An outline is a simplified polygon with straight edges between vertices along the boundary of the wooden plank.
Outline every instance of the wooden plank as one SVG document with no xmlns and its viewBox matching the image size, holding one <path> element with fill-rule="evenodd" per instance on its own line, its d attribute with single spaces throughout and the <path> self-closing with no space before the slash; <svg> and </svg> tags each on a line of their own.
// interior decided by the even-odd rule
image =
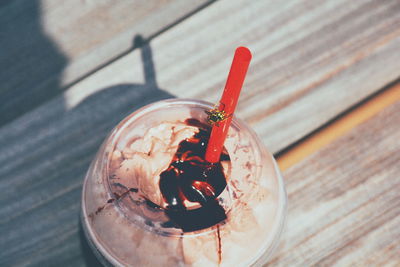
<svg viewBox="0 0 400 267">
<path fill-rule="evenodd" d="M 174 96 L 203 99 L 213 102 L 217 102 L 223 87 L 235 47 L 239 45 L 248 45 L 254 54 L 239 104 L 237 114 L 251 124 L 267 146 L 274 152 L 278 151 L 299 139 L 353 105 L 400 76 L 400 1 L 354 1 L 350 3 L 342 1 L 325 1 L 323 5 L 318 1 L 286 1 L 282 2 L 268 1 L 253 1 L 249 3 L 241 1 L 219 1 L 152 41 L 154 53 L 155 70 L 159 87 Z M 73 87 L 63 96 L 69 109 L 91 92 L 92 88 L 100 88 L 117 84 L 134 82 L 141 70 L 141 62 L 136 51 L 128 55 Z"/>
<path fill-rule="evenodd" d="M 285 170 L 303 160 L 303 159 L 319 150 L 326 145 L 329 144 L 339 137 L 345 134 L 356 126 L 362 123 L 378 113 L 388 106 L 400 100 L 400 83 L 397 83 L 362 103 L 339 118 L 331 122 L 320 130 L 317 131 L 289 149 L 277 158 L 280 169 Z"/>
<path fill-rule="evenodd" d="M 398 76 L 399 64 L 399 34 L 400 4 L 395 1 L 332 1 L 325 1 L 262 1 L 219 1 L 152 40 L 154 63 L 151 48 L 144 47 L 129 54 L 74 85 L 63 94 L 0 128 L 0 222 L 0 265 L 60 265 L 85 266 L 78 228 L 79 198 L 83 176 L 100 143 L 115 124 L 133 110 L 149 102 L 173 96 L 200 98 L 215 102 L 218 98 L 228 70 L 234 48 L 239 44 L 248 45 L 255 54 L 239 107 L 238 115 L 251 123 L 273 152 L 279 151 Z"/>
<path fill-rule="evenodd" d="M 276 255 L 270 262 L 270 266 L 398 266 L 400 262 L 400 186 L 399 174 L 400 170 L 400 101 L 397 102 L 352 130 L 348 133 L 285 172 L 284 176 L 286 181 L 289 203 L 287 227 Z"/>
<path fill-rule="evenodd" d="M 140 34 L 144 38 L 150 38 L 172 25 L 188 14 L 197 10 L 204 5 L 213 1 L 202 0 L 189 3 L 184 0 L 118 1 L 104 0 L 90 1 L 74 0 L 70 1 L 54 0 L 20 0 L 4 2 L 0 6 L 0 113 L 0 126 L 61 93 L 67 87 L 95 69 L 118 56 L 132 49 L 134 36 Z"/>
</svg>

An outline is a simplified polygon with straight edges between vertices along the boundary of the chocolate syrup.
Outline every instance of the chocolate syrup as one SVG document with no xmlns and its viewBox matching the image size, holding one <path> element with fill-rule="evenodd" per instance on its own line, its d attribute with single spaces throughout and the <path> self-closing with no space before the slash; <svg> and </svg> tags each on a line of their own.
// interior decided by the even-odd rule
<svg viewBox="0 0 400 267">
<path fill-rule="evenodd" d="M 115 201 L 117 201 L 128 194 L 130 192 L 138 193 L 138 189 L 136 188 L 130 188 L 123 193 L 121 195 L 116 192 L 113 193 L 115 197 L 116 198 L 112 198 L 108 199 L 106 203 L 102 206 L 98 207 L 96 211 L 93 213 L 89 214 L 89 216 L 93 221 L 94 215 L 97 215 L 104 210 L 104 209 L 107 205 L 112 203 Z"/>
<path fill-rule="evenodd" d="M 227 185 L 221 161 L 230 160 L 226 152 L 222 154 L 220 162 L 216 163 L 208 163 L 204 158 L 208 140 L 210 135 L 210 127 L 194 119 L 188 119 L 185 124 L 198 127 L 200 131 L 192 137 L 184 140 L 180 142 L 178 149 L 169 166 L 165 171 L 161 173 L 159 185 L 163 197 L 167 204 L 167 208 L 165 212 L 175 227 L 181 228 L 185 232 L 194 231 L 210 227 L 226 219 L 226 214 L 224 208 L 220 205 L 216 199 L 223 191 Z M 194 209 L 188 209 L 183 202 L 186 200 L 199 203 L 201 207 Z"/>
<path fill-rule="evenodd" d="M 221 235 L 219 225 L 217 227 L 217 232 L 218 248 L 218 263 L 221 264 L 222 258 L 222 248 Z"/>
</svg>

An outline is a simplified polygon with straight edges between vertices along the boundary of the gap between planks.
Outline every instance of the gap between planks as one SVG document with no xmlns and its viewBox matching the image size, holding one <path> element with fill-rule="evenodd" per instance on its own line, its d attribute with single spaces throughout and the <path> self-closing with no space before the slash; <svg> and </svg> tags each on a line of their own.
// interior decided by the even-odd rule
<svg viewBox="0 0 400 267">
<path fill-rule="evenodd" d="M 277 161 L 280 168 L 284 171 L 301 161 L 310 155 L 316 152 L 336 139 L 345 134 L 358 125 L 366 121 L 387 107 L 400 100 L 400 80 L 381 91 L 366 101 L 347 112 L 343 115 L 329 123 L 324 127 L 314 133 L 311 134 L 297 144 L 278 154 L 277 157 Z"/>
</svg>

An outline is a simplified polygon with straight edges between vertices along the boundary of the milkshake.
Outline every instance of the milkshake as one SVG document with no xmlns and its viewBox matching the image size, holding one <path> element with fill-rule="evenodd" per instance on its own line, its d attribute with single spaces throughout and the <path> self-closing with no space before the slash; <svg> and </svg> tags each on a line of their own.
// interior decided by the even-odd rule
<svg viewBox="0 0 400 267">
<path fill-rule="evenodd" d="M 212 108 L 211 104 L 195 100 L 175 99 L 153 103 L 131 114 L 116 127 L 102 145 L 85 178 L 82 200 L 82 224 L 87 238 L 96 255 L 104 265 L 125 266 L 258 266 L 264 264 L 274 249 L 282 229 L 286 210 L 286 196 L 282 179 L 274 159 L 266 150 L 253 131 L 240 120 L 233 118 L 219 162 L 211 164 L 204 161 L 204 154 L 211 128 L 207 122 L 206 111 Z"/>
</svg>

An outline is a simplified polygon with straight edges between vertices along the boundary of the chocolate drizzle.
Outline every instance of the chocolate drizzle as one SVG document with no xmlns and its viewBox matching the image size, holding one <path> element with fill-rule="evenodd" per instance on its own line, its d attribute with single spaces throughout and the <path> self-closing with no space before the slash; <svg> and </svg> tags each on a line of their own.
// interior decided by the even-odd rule
<svg viewBox="0 0 400 267">
<path fill-rule="evenodd" d="M 138 189 L 136 188 L 130 188 L 120 195 L 119 194 L 115 192 L 113 193 L 115 197 L 116 198 L 112 198 L 108 199 L 106 203 L 102 206 L 98 207 L 96 211 L 95 212 L 88 215 L 88 217 L 92 219 L 93 220 L 95 215 L 97 215 L 104 210 L 104 209 L 107 205 L 119 200 L 125 196 L 130 192 L 138 193 Z"/>
<path fill-rule="evenodd" d="M 222 166 L 220 162 L 212 164 L 204 160 L 204 157 L 210 133 L 210 127 L 199 122 L 193 119 L 188 119 L 185 123 L 199 128 L 199 132 L 192 137 L 182 141 L 168 168 L 160 174 L 160 180 L 159 184 L 162 195 L 167 204 L 167 209 L 164 211 L 176 227 L 181 229 L 185 232 L 195 231 L 210 227 L 225 220 L 226 216 L 224 208 L 220 205 L 216 199 L 223 191 L 227 185 Z M 192 202 L 197 202 L 201 206 L 195 209 L 190 209 L 185 206 L 185 200 Z M 230 160 L 227 153 L 223 153 L 220 160 Z"/>
<path fill-rule="evenodd" d="M 222 259 L 222 245 L 220 231 L 219 225 L 217 225 L 217 233 L 218 249 L 218 263 L 220 266 Z"/>
</svg>

